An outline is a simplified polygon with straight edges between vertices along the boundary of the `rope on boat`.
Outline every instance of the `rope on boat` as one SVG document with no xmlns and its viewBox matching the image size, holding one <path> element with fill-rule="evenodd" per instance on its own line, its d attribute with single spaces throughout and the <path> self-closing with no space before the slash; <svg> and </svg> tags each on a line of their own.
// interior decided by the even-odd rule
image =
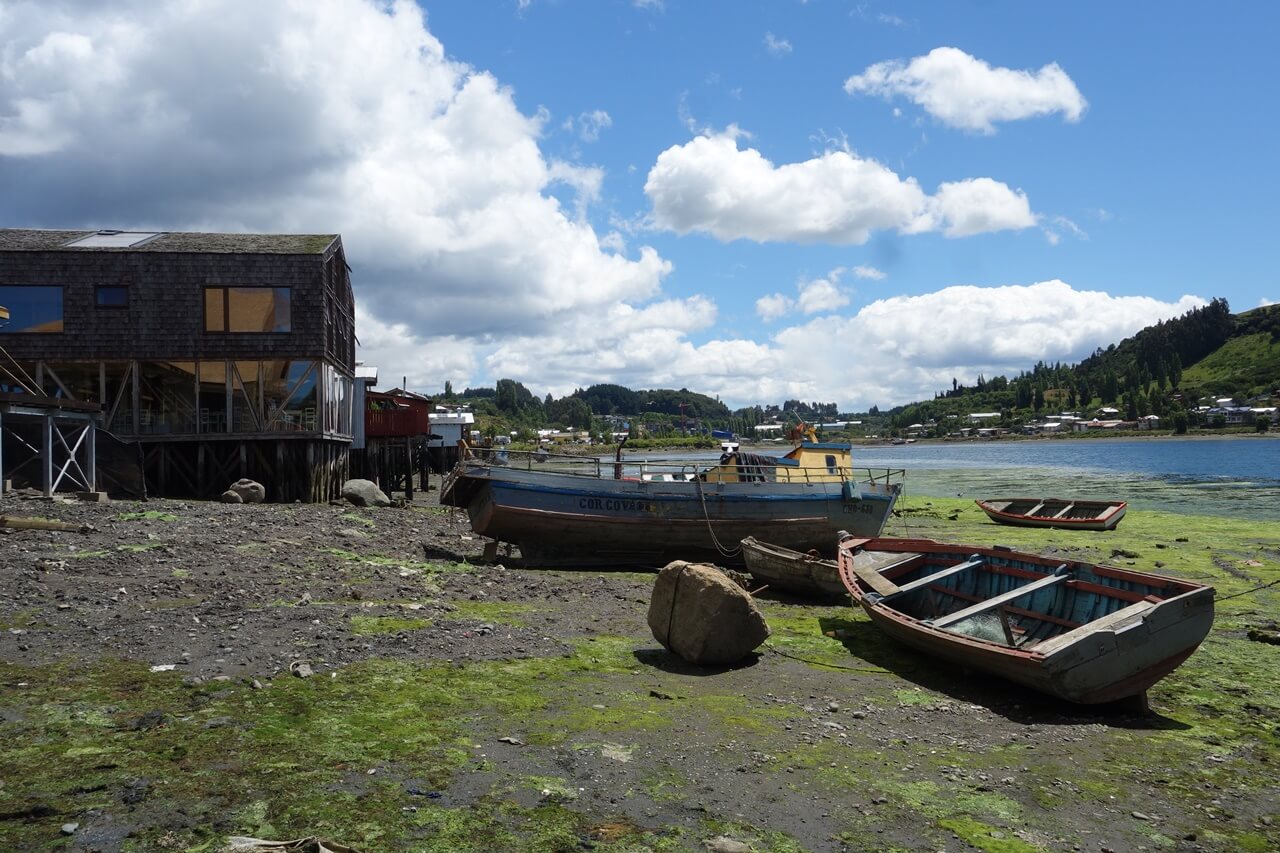
<svg viewBox="0 0 1280 853">
<path fill-rule="evenodd" d="M 742 550 L 740 544 L 732 549 L 725 548 L 716 535 L 711 522 L 705 499 L 701 478 L 695 474 L 694 480 L 710 536 L 714 545 L 723 556 L 731 558 L 736 557 Z"/>
<path fill-rule="evenodd" d="M 1280 584 L 1280 579 L 1261 585 L 1245 591 L 1226 596 L 1218 596 L 1214 598 L 1215 603 L 1250 594 Z"/>
</svg>

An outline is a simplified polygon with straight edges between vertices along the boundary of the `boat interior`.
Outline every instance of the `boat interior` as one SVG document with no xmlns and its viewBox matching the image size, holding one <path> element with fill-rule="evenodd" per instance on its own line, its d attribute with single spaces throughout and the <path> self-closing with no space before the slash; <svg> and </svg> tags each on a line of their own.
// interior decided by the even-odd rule
<svg viewBox="0 0 1280 853">
<path fill-rule="evenodd" d="M 1193 587 L 1157 578 L 1146 584 L 1129 572 L 1082 564 L 1043 565 L 993 554 L 866 552 L 852 555 L 855 576 L 873 591 L 864 595 L 929 626 L 1012 647 L 1048 652 L 1055 639 L 1084 626 L 1096 628 L 1122 621 L 1154 607 L 1158 603 Z"/>
<path fill-rule="evenodd" d="M 1053 518 L 1059 520 L 1082 519 L 1093 519 L 1108 514 L 1114 505 L 1095 501 L 1076 502 L 1063 499 L 1019 499 L 1007 501 L 989 501 L 989 506 L 995 510 L 1016 515 Z"/>
</svg>

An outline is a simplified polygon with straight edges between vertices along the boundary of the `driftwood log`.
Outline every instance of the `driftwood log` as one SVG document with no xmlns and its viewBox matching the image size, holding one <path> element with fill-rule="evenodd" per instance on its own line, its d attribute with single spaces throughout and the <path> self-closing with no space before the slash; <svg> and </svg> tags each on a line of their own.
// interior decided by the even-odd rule
<svg viewBox="0 0 1280 853">
<path fill-rule="evenodd" d="M 78 524 L 35 518 L 29 518 L 0 515 L 0 528 L 17 530 L 24 529 L 63 531 L 68 532 L 78 532 L 84 534 L 96 531 L 94 527 L 88 524 Z"/>
</svg>

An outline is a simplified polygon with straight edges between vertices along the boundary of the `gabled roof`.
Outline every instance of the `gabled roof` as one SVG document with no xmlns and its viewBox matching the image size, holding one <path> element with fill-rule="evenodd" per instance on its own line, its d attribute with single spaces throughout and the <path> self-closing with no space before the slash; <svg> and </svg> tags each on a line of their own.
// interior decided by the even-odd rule
<svg viewBox="0 0 1280 853">
<path fill-rule="evenodd" d="M 67 245 L 97 235 L 109 237 L 127 232 L 69 230 L 0 229 L 0 251 L 128 252 L 311 255 L 323 255 L 340 239 L 338 234 L 303 235 L 275 234 L 234 234 L 187 232 L 137 232 L 142 242 L 127 246 L 71 246 Z"/>
</svg>

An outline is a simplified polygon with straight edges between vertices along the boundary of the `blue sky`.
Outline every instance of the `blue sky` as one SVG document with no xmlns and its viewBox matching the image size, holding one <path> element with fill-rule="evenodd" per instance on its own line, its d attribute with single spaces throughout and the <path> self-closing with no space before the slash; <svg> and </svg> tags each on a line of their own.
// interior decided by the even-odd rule
<svg viewBox="0 0 1280 853">
<path fill-rule="evenodd" d="M 1231 15 L 1199 5 L 964 3 L 640 0 L 427 0 L 172 4 L 0 1 L 0 218 L 0 226 L 341 232 L 354 271 L 363 359 L 380 367 L 384 381 L 429 392 L 513 377 L 541 395 L 608 381 L 636 387 L 691 387 L 740 406 L 798 397 L 857 409 L 908 402 L 960 381 L 1028 368 L 1037 361 L 1074 361 L 1149 324 L 1221 295 L 1239 312 L 1280 299 L 1270 248 L 1277 179 L 1274 47 L 1278 14 L 1269 3 L 1232 7 Z"/>
</svg>

